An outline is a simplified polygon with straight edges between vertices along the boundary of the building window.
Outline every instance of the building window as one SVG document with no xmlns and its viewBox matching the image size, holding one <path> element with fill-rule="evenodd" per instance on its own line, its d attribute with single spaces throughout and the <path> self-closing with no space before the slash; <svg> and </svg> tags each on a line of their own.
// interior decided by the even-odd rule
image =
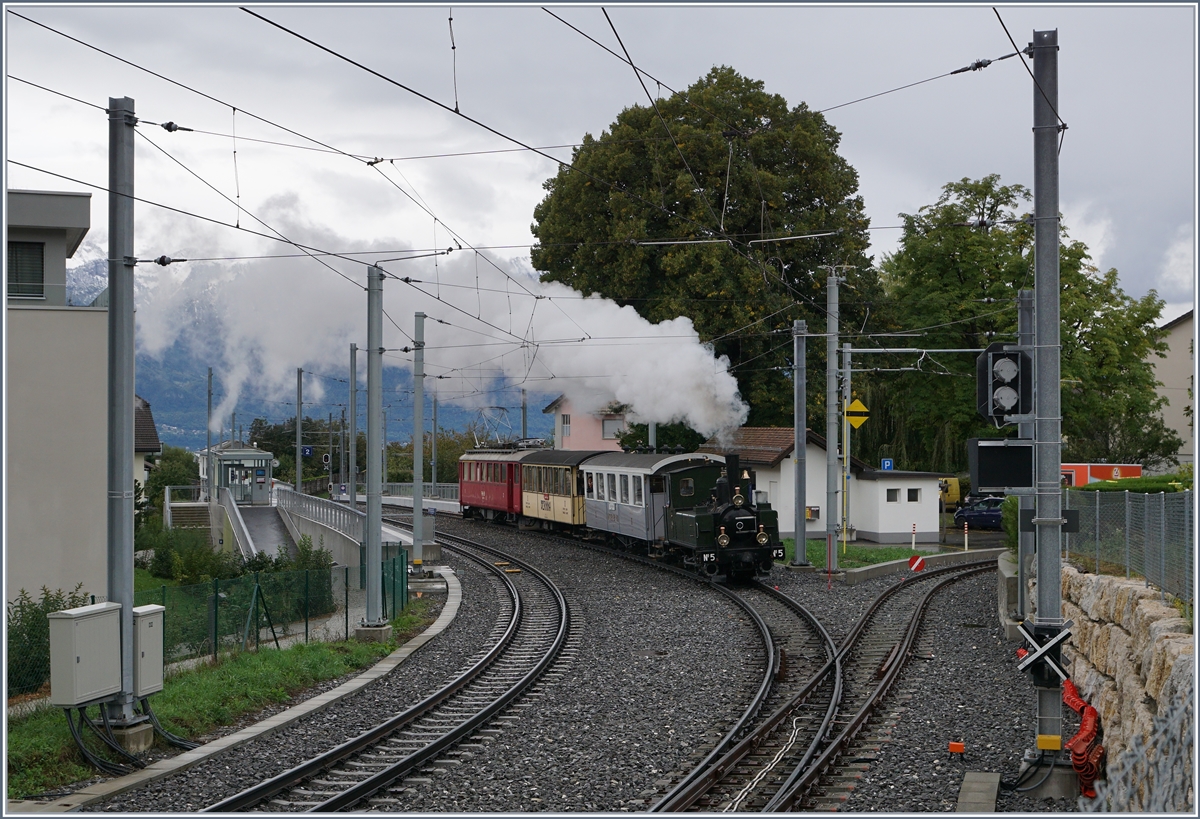
<svg viewBox="0 0 1200 819">
<path fill-rule="evenodd" d="M 605 439 L 616 439 L 619 434 L 624 431 L 624 419 L 606 419 L 602 421 L 602 437 Z"/>
<path fill-rule="evenodd" d="M 899 503 L 899 488 L 889 488 L 887 491 L 886 499 L 888 503 Z"/>
<path fill-rule="evenodd" d="M 571 433 L 570 429 L 571 427 L 571 418 L 569 414 L 562 414 L 561 417 L 562 433 L 563 437 L 569 437 Z"/>
<path fill-rule="evenodd" d="M 911 503 L 916 503 L 920 502 L 920 488 L 909 488 L 907 491 L 907 501 Z"/>
<path fill-rule="evenodd" d="M 11 241 L 7 244 L 7 283 L 9 296 L 40 298 L 44 297 L 44 243 Z"/>
</svg>

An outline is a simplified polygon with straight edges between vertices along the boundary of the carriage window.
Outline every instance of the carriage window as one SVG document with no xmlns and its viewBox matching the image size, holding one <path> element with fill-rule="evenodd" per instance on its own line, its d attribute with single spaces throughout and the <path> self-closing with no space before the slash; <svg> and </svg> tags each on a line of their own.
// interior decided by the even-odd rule
<svg viewBox="0 0 1200 819">
<path fill-rule="evenodd" d="M 594 498 L 594 476 L 592 472 L 586 472 L 586 498 Z"/>
<path fill-rule="evenodd" d="M 616 474 L 607 474 L 607 487 L 608 499 L 611 501 L 617 501 Z"/>
<path fill-rule="evenodd" d="M 620 502 L 623 504 L 629 504 L 629 476 L 624 474 L 620 475 Z"/>
<path fill-rule="evenodd" d="M 690 478 L 683 478 L 680 482 L 680 495 L 686 497 L 694 495 L 695 490 L 694 483 L 694 479 Z"/>
<path fill-rule="evenodd" d="M 637 475 L 632 477 L 633 485 L 633 503 L 637 506 L 644 506 L 643 489 L 642 476 Z"/>
<path fill-rule="evenodd" d="M 599 500 L 605 500 L 604 481 L 604 473 L 596 473 L 596 498 Z"/>
</svg>

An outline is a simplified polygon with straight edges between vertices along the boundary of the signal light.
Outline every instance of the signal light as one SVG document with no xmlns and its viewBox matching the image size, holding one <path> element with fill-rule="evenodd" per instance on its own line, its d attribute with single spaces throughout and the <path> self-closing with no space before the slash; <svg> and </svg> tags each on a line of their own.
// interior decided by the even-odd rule
<svg viewBox="0 0 1200 819">
<path fill-rule="evenodd" d="M 1015 350 L 1006 350 L 1002 341 L 990 345 L 977 359 L 977 409 L 981 416 L 998 424 L 1005 424 L 1005 416 L 1030 414 L 1033 410 L 1032 391 L 1032 359 L 1026 352 Z"/>
</svg>

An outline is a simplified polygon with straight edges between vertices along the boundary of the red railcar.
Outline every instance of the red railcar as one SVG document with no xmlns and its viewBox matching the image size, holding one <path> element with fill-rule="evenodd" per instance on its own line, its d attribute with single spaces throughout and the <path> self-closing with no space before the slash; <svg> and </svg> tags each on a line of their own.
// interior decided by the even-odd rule
<svg viewBox="0 0 1200 819">
<path fill-rule="evenodd" d="M 534 452 L 531 450 L 473 450 L 461 456 L 459 463 L 460 502 L 463 516 L 480 518 L 488 520 L 497 519 L 515 521 L 520 516 L 522 502 L 520 461 Z"/>
</svg>

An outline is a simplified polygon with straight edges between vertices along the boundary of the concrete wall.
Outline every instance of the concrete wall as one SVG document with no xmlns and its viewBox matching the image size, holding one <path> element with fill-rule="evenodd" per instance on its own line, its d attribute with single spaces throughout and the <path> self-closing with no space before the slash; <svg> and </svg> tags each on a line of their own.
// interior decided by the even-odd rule
<svg viewBox="0 0 1200 819">
<path fill-rule="evenodd" d="M 12 601 L 22 587 L 37 599 L 40 588 L 71 590 L 81 581 L 86 593 L 106 596 L 107 449 L 107 310 L 95 308 L 8 306 L 7 311 L 7 337 L 5 347 L 7 430 L 5 505 L 7 516 L 5 536 L 6 599 Z"/>
<path fill-rule="evenodd" d="M 314 546 L 322 546 L 330 552 L 336 564 L 340 565 L 357 566 L 361 564 L 360 549 L 358 542 L 330 527 L 299 515 L 291 515 L 280 507 L 279 511 L 288 529 L 298 542 L 300 536 L 307 535 L 311 538 Z"/>
</svg>

